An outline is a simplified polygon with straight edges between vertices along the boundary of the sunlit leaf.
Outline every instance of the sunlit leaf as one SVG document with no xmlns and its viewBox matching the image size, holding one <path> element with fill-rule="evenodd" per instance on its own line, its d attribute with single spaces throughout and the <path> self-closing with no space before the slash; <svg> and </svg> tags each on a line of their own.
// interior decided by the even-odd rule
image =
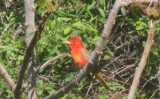
<svg viewBox="0 0 160 99">
<path fill-rule="evenodd" d="M 121 7 L 121 11 L 123 15 L 126 15 L 126 9 L 123 5 L 123 7 Z"/>
<path fill-rule="evenodd" d="M 66 27 L 64 30 L 64 34 L 66 35 L 67 34 L 71 31 L 71 27 Z"/>
<path fill-rule="evenodd" d="M 102 16 L 105 17 L 106 16 L 104 10 L 102 8 L 98 8 L 99 11 Z"/>
<path fill-rule="evenodd" d="M 95 0 L 91 0 L 89 4 L 87 6 L 88 11 L 89 10 L 93 8 L 95 6 L 96 2 Z"/>
</svg>

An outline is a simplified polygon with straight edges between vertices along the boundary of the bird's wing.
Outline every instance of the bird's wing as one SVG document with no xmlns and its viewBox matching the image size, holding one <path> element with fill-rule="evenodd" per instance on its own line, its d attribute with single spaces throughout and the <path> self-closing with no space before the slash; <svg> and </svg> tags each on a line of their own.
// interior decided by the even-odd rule
<svg viewBox="0 0 160 99">
<path fill-rule="evenodd" d="M 83 54 L 83 58 L 88 62 L 91 56 L 91 53 L 85 48 L 81 49 L 81 50 Z"/>
</svg>

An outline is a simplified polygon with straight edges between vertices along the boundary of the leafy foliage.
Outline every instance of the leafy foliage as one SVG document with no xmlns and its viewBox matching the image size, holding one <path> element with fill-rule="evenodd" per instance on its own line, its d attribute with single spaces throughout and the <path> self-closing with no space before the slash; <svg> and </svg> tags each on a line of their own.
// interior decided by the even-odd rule
<svg viewBox="0 0 160 99">
<path fill-rule="evenodd" d="M 121 99 L 126 99 L 129 88 L 131 84 L 135 68 L 139 62 L 147 36 L 149 21 L 149 17 L 144 14 L 139 8 L 135 7 L 132 8 L 122 7 L 119 13 L 115 24 L 108 42 L 107 46 L 103 49 L 104 54 L 101 56 L 103 60 L 99 63 L 105 71 L 103 73 L 105 77 L 105 80 L 110 82 L 109 86 L 111 90 L 111 95 L 109 95 L 103 86 L 99 82 L 95 80 L 91 80 L 87 77 L 79 84 L 72 90 L 61 99 L 69 98 L 74 99 L 80 99 L 85 97 L 90 98 L 108 99 L 112 97 L 112 95 Z M 68 46 L 62 44 L 62 42 L 68 40 L 71 36 L 76 35 L 80 37 L 84 41 L 84 45 L 93 52 L 96 43 L 101 35 L 103 28 L 103 24 L 107 22 L 107 18 L 114 3 L 114 0 L 109 1 L 105 0 L 92 0 L 88 1 L 82 0 L 65 0 L 65 1 L 59 10 L 52 14 L 50 16 L 47 20 L 46 25 L 41 36 L 41 38 L 38 42 L 36 46 L 36 58 L 37 66 L 41 65 L 47 61 L 57 55 L 64 53 L 69 52 Z M 17 82 L 17 75 L 19 71 L 20 66 L 23 59 L 25 48 L 25 38 L 24 13 L 23 2 L 19 1 L 14 1 L 9 7 L 3 6 L 0 10 L 0 50 L 0 59 L 2 64 L 15 82 Z M 68 82 L 74 77 L 76 69 L 74 67 L 70 57 L 66 57 L 58 60 L 52 63 L 40 73 L 37 79 L 37 93 L 39 98 L 42 98 L 54 92 L 60 88 Z M 160 60 L 160 45 L 159 47 L 160 39 L 160 20 L 158 17 L 154 26 L 155 31 L 154 42 L 148 60 L 147 65 L 142 77 L 143 81 L 140 81 L 140 88 L 135 95 L 135 99 L 146 99 L 152 95 L 149 91 L 153 92 L 157 89 L 159 84 L 157 78 Z M 36 10 L 35 16 L 36 20 L 36 26 L 47 9 L 51 10 L 55 10 L 55 6 L 59 0 L 55 0 L 53 5 L 51 5 L 50 0 L 37 0 L 35 4 Z M 1 75 L 0 77 L 0 94 L 3 98 L 8 99 L 13 98 L 13 93 L 8 85 Z M 124 70 L 128 66 L 132 65 L 133 63 L 135 66 L 128 69 Z M 156 93 L 154 98 L 160 97 L 160 94 Z M 27 80 L 27 76 L 26 74 L 24 84 Z M 93 84 L 89 91 L 91 81 Z M 9 3 L 3 2 L 6 6 Z M 27 97 L 26 93 L 23 98 Z M 95 97 L 93 93 L 97 93 Z M 85 95 L 89 92 L 87 96 Z M 148 83 L 144 84 L 148 81 Z"/>
</svg>

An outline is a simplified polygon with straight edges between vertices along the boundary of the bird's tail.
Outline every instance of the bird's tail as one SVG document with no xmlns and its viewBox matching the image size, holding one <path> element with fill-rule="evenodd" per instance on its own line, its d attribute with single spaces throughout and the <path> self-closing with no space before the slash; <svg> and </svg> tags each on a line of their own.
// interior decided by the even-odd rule
<svg viewBox="0 0 160 99">
<path fill-rule="evenodd" d="M 108 90 L 110 89 L 108 86 L 107 82 L 105 81 L 101 72 L 92 72 L 99 81 L 101 81 L 105 88 Z"/>
</svg>

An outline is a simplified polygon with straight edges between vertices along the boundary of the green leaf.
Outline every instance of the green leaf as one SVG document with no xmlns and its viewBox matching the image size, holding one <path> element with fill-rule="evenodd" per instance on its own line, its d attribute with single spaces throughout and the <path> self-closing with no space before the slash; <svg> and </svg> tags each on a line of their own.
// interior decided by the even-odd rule
<svg viewBox="0 0 160 99">
<path fill-rule="evenodd" d="M 121 7 L 121 11 L 123 15 L 126 15 L 126 9 L 123 5 L 123 7 Z"/>
<path fill-rule="evenodd" d="M 95 5 L 96 4 L 96 0 L 92 0 L 87 6 L 88 11 L 89 10 L 92 9 Z"/>
<path fill-rule="evenodd" d="M 110 99 L 108 95 L 106 94 L 99 94 L 98 97 L 98 99 Z"/>
<path fill-rule="evenodd" d="M 105 0 L 99 0 L 99 1 L 101 5 L 105 5 Z"/>
<path fill-rule="evenodd" d="M 108 21 L 107 20 L 104 16 L 103 18 L 99 19 L 100 22 L 104 24 Z"/>
<path fill-rule="evenodd" d="M 109 55 L 114 56 L 114 52 L 112 52 L 107 46 L 108 51 L 107 49 L 107 53 L 109 53 Z"/>
<path fill-rule="evenodd" d="M 109 59 L 111 57 L 109 55 L 105 55 L 104 57 L 105 59 Z"/>
<path fill-rule="evenodd" d="M 56 92 L 56 90 L 52 89 L 47 91 L 50 93 L 50 94 Z"/>
<path fill-rule="evenodd" d="M 46 4 L 48 8 L 48 10 L 52 11 L 56 11 L 56 10 L 55 6 L 51 3 L 53 1 L 48 0 L 50 1 L 46 0 L 47 3 Z"/>
<path fill-rule="evenodd" d="M 42 90 L 38 90 L 37 93 L 38 95 L 42 95 L 43 91 Z"/>
<path fill-rule="evenodd" d="M 97 43 L 100 38 L 100 36 L 95 36 L 93 39 L 92 43 L 95 44 Z"/>
<path fill-rule="evenodd" d="M 125 89 L 125 87 L 119 83 L 115 83 L 117 82 L 113 83 L 108 83 L 109 86 L 111 86 L 110 89 L 116 91 L 114 90 L 121 89 Z"/>
<path fill-rule="evenodd" d="M 59 17 L 58 20 L 61 21 L 69 21 L 73 19 L 71 18 L 63 17 Z"/>
<path fill-rule="evenodd" d="M 56 10 L 55 6 L 51 3 L 53 1 L 49 0 L 37 0 L 37 3 L 40 7 L 41 8 L 47 7 L 48 9 L 48 10 L 52 11 L 56 11 Z"/>
<path fill-rule="evenodd" d="M 82 22 L 78 21 L 78 22 L 73 23 L 73 26 L 80 27 L 85 27 Z"/>
<path fill-rule="evenodd" d="M 43 85 L 43 81 L 42 80 L 38 80 L 37 82 L 39 85 Z"/>
<path fill-rule="evenodd" d="M 69 33 L 71 31 L 71 27 L 68 27 L 64 29 L 64 33 L 65 35 Z"/>
<path fill-rule="evenodd" d="M 142 30 L 144 27 L 141 25 L 140 25 L 136 27 L 136 30 Z"/>
<path fill-rule="evenodd" d="M 40 7 L 41 8 L 45 7 L 45 3 L 46 5 L 45 0 L 37 0 L 38 7 L 39 5 Z"/>
<path fill-rule="evenodd" d="M 98 9 L 100 13 L 103 17 L 106 17 L 104 10 L 101 8 Z"/>
</svg>

